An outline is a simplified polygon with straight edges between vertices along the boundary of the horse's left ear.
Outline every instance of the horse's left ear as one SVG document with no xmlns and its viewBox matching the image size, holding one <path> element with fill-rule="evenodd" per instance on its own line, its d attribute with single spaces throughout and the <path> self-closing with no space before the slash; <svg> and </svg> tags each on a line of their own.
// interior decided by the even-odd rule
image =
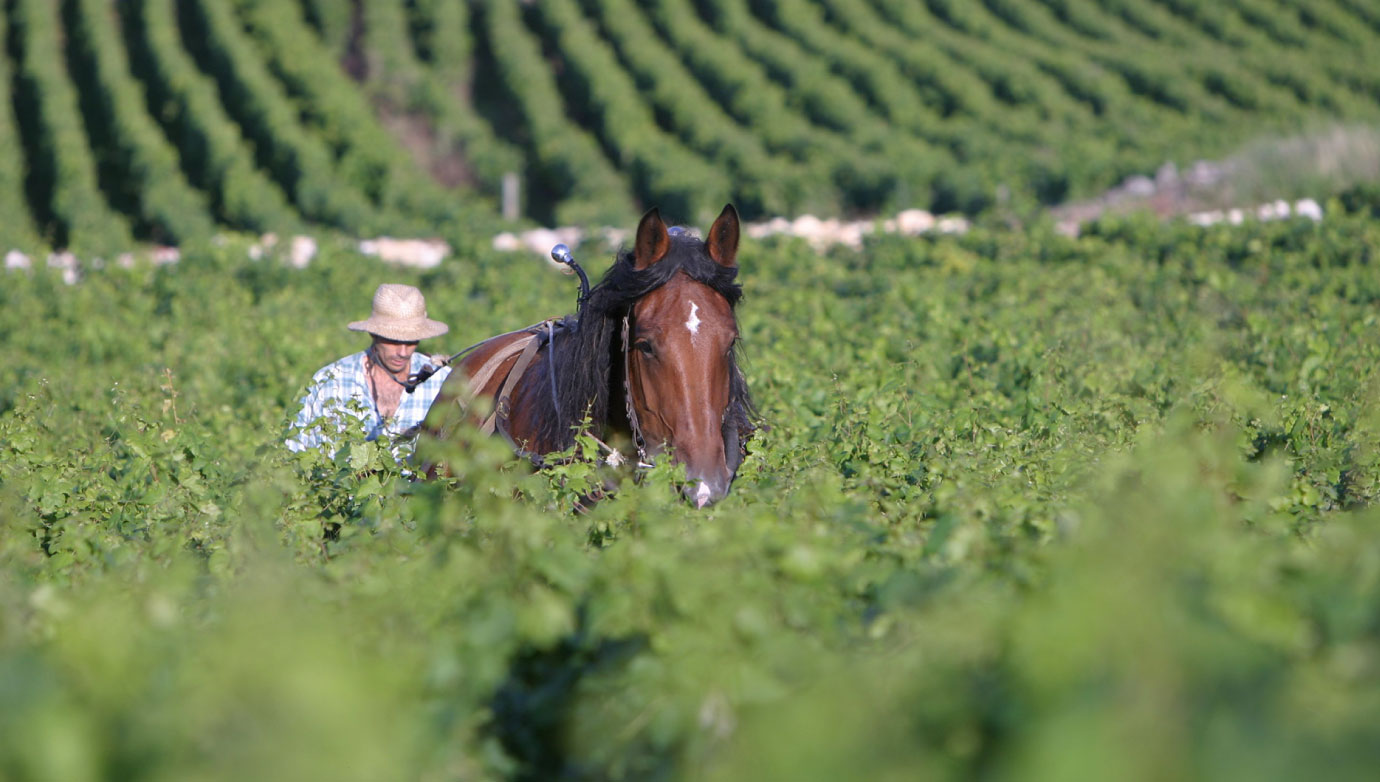
<svg viewBox="0 0 1380 782">
<path fill-rule="evenodd" d="M 636 231 L 634 254 L 634 268 L 639 271 L 646 269 L 660 261 L 670 251 L 671 241 L 668 230 L 660 216 L 658 208 L 653 207 L 641 219 Z"/>
<path fill-rule="evenodd" d="M 706 244 L 710 257 L 721 266 L 730 267 L 736 266 L 736 254 L 739 242 L 740 222 L 737 211 L 732 204 L 727 204 L 709 230 Z"/>
</svg>

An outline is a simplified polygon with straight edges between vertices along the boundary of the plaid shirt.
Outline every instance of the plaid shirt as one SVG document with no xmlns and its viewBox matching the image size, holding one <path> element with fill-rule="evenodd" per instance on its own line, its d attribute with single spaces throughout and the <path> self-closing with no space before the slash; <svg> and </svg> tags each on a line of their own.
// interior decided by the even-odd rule
<svg viewBox="0 0 1380 782">
<path fill-rule="evenodd" d="M 349 428 L 363 433 L 366 440 L 374 440 L 385 435 L 395 438 L 422 422 L 452 368 L 443 367 L 411 394 L 403 393 L 396 412 L 388 419 L 382 418 L 374 402 L 366 376 L 365 363 L 366 351 L 360 352 L 340 359 L 316 372 L 286 442 L 287 447 L 294 452 L 326 446 L 332 456 Z M 419 352 L 413 352 L 410 373 L 416 374 L 428 363 L 428 357 Z"/>
</svg>

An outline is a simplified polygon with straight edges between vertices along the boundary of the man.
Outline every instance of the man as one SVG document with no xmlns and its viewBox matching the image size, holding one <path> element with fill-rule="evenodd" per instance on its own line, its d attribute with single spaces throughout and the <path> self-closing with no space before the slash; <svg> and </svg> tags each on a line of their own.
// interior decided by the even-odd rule
<svg viewBox="0 0 1380 782">
<path fill-rule="evenodd" d="M 340 437 L 348 429 L 356 428 L 368 439 L 405 437 L 422 422 L 451 368 L 443 367 L 408 395 L 404 384 L 427 364 L 427 357 L 416 351 L 419 341 L 447 334 L 448 325 L 428 319 L 423 294 L 416 288 L 408 285 L 381 284 L 374 294 L 370 318 L 347 324 L 350 330 L 369 333 L 373 339 L 368 349 L 341 359 L 316 372 L 285 445 L 293 452 L 325 446 L 333 453 Z"/>
</svg>

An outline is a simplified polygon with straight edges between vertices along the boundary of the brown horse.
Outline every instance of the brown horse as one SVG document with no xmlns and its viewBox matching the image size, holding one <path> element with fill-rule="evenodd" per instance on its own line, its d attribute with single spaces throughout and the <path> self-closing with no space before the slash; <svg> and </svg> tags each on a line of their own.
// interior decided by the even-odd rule
<svg viewBox="0 0 1380 782">
<path fill-rule="evenodd" d="M 729 204 L 713 223 L 704 242 L 679 229 L 668 229 L 655 208 L 640 219 L 633 248 L 622 251 L 598 285 L 583 299 L 576 316 L 493 337 L 477 346 L 449 377 L 423 427 L 431 434 L 445 439 L 458 410 L 468 411 L 470 399 L 493 399 L 492 413 L 481 426 L 506 436 L 518 452 L 535 458 L 570 447 L 587 415 L 595 437 L 607 441 L 620 432 L 630 435 L 644 463 L 669 450 L 686 471 L 685 495 L 700 508 L 726 496 L 756 425 L 754 409 L 735 355 L 739 335 L 734 308 L 741 295 L 736 260 L 740 226 L 736 210 Z"/>
</svg>

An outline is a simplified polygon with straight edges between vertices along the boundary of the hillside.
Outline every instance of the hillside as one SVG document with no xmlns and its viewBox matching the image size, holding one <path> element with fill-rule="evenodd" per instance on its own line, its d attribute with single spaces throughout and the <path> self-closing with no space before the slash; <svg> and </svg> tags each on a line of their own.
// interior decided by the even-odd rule
<svg viewBox="0 0 1380 782">
<path fill-rule="evenodd" d="M 29 249 L 45 244 L 93 254 L 123 250 L 135 239 L 170 244 L 201 238 L 217 230 L 440 234 L 456 240 L 495 221 L 504 175 L 517 177 L 524 216 L 545 224 L 625 224 L 650 204 L 688 221 L 702 221 L 730 200 L 750 219 L 811 213 L 838 216 L 912 207 L 977 213 L 993 206 L 1051 204 L 1092 193 L 1166 162 L 1224 155 L 1264 133 L 1293 133 L 1326 122 L 1380 120 L 1380 12 L 1353 0 L 1140 3 L 1123 0 L 929 0 L 532 0 L 295 0 L 6 0 L 0 82 L 0 247 Z"/>
</svg>

